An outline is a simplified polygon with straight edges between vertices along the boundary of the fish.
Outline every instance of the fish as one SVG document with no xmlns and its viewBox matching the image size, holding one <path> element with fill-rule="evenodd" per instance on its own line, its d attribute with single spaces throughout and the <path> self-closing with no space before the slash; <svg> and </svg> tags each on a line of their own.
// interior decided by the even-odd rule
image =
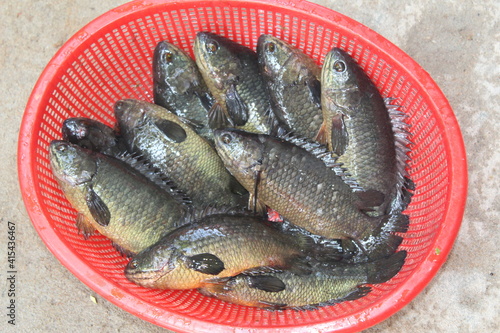
<svg viewBox="0 0 500 333">
<path fill-rule="evenodd" d="M 227 206 L 231 207 L 244 206 L 247 192 L 225 168 L 223 163 L 215 150 L 210 143 L 195 132 L 190 125 L 186 124 L 177 116 L 163 107 L 144 101 L 128 99 L 116 101 L 114 109 L 121 133 L 130 151 L 137 153 L 168 178 L 183 193 L 191 200 L 193 205 L 200 208 L 208 206 Z"/>
<path fill-rule="evenodd" d="M 239 213 L 221 211 L 221 213 L 213 213 L 201 218 L 195 218 L 164 237 L 154 245 L 138 254 L 130 261 L 125 269 L 126 278 L 139 285 L 147 288 L 170 289 L 186 289 L 199 288 L 209 281 L 215 281 L 221 278 L 237 275 L 242 272 L 252 273 L 271 271 L 276 269 L 289 267 L 296 271 L 305 271 L 309 268 L 304 258 L 309 245 L 309 239 L 305 237 L 295 237 L 282 233 L 268 224 L 262 217 Z"/>
<path fill-rule="evenodd" d="M 367 295 L 372 289 L 366 284 L 376 284 L 383 283 L 391 279 L 401 270 L 407 255 L 406 251 L 401 251 L 389 257 L 366 263 L 354 264 L 347 264 L 342 262 L 315 264 L 310 274 L 299 274 L 285 270 L 279 272 L 250 275 L 244 273 L 212 284 L 207 284 L 198 290 L 205 296 L 214 297 L 235 304 L 263 308 L 269 310 L 280 310 L 291 309 L 296 311 L 309 310 L 346 301 L 358 299 Z"/>
<path fill-rule="evenodd" d="M 186 215 L 189 206 L 161 188 L 126 163 L 113 157 L 88 150 L 62 140 L 55 140 L 50 143 L 49 154 L 51 169 L 65 196 L 77 212 L 76 226 L 87 240 L 96 230 L 111 240 L 115 248 L 121 253 L 127 256 L 131 256 L 143 250 L 156 242 L 163 236 L 178 226 Z"/>
<path fill-rule="evenodd" d="M 383 241 L 370 243 L 369 253 L 364 247 L 361 241 L 382 233 L 382 230 L 394 232 L 399 231 L 406 231 L 409 222 L 406 216 L 398 216 L 392 219 L 388 216 L 374 217 L 367 216 L 360 208 L 361 204 L 353 190 L 356 186 L 354 181 L 342 174 L 343 170 L 335 161 L 327 150 L 319 144 L 295 137 L 285 136 L 279 138 L 267 135 L 250 133 L 234 129 L 219 129 L 214 132 L 216 148 L 226 167 L 250 193 L 250 208 L 259 211 L 267 206 L 276 211 L 291 223 L 317 235 L 330 239 L 343 239 L 352 241 L 366 257 L 372 260 L 392 254 L 402 240 L 388 233 Z M 390 230 L 387 223 L 391 221 Z"/>
<path fill-rule="evenodd" d="M 194 46 L 195 61 L 211 93 L 216 101 L 209 113 L 209 121 L 212 128 L 236 127 L 247 131 L 268 134 L 276 128 L 276 120 L 271 108 L 270 97 L 260 71 L 257 54 L 252 50 L 225 37 L 208 32 L 198 32 L 195 39 Z"/>
<path fill-rule="evenodd" d="M 119 156 L 126 152 L 126 146 L 114 129 L 96 120 L 83 117 L 75 117 L 64 120 L 61 130 L 63 139 L 79 146 L 85 148 L 111 156 Z"/>
<path fill-rule="evenodd" d="M 257 51 L 261 72 L 268 87 L 270 95 L 274 113 L 282 130 L 295 135 L 313 140 L 317 134 L 323 121 L 323 117 L 321 109 L 321 85 L 320 81 L 321 69 L 312 58 L 308 56 L 301 50 L 273 36 L 264 34 L 258 38 Z"/>
<path fill-rule="evenodd" d="M 337 162 L 341 164 L 358 184 L 357 195 L 363 200 L 366 211 L 373 211 L 373 215 L 379 216 L 394 211 L 402 212 L 408 203 L 411 188 L 406 169 L 409 149 L 407 145 L 411 143 L 409 139 L 408 125 L 404 123 L 402 115 L 397 106 L 388 104 L 368 76 L 349 54 L 339 48 L 333 48 L 325 57 L 321 76 L 322 86 L 321 98 L 324 122 L 318 134 L 317 141 L 327 145 L 329 150 L 339 156 Z"/>
<path fill-rule="evenodd" d="M 153 87 L 154 103 L 170 110 L 180 117 L 187 119 L 192 124 L 195 131 L 210 142 L 213 143 L 213 135 L 208 122 L 208 113 L 214 101 L 201 75 L 195 62 L 185 51 L 174 45 L 165 41 L 161 41 L 156 46 L 154 52 L 152 65 L 153 77 Z"/>
</svg>

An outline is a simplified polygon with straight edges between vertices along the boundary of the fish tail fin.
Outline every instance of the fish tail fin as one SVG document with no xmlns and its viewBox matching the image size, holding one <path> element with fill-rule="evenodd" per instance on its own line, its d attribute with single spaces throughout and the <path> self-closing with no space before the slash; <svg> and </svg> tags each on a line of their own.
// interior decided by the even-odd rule
<svg viewBox="0 0 500 333">
<path fill-rule="evenodd" d="M 389 214 L 393 215 L 400 213 L 406 209 L 411 201 L 412 196 L 415 189 L 415 184 L 412 180 L 407 177 L 404 177 L 402 183 L 403 185 L 399 188 L 396 196 L 391 203 L 389 209 Z"/>
<path fill-rule="evenodd" d="M 327 146 L 328 150 L 332 151 L 333 146 L 332 148 L 331 133 L 329 135 L 326 122 L 324 121 L 321 126 L 315 138 L 315 141 L 326 146 Z"/>
<path fill-rule="evenodd" d="M 404 264 L 407 254 L 407 252 L 403 250 L 396 253 L 386 258 L 383 258 L 367 264 L 367 270 L 368 274 L 367 279 L 367 283 L 372 284 L 384 283 L 394 277 L 401 269 Z"/>
<path fill-rule="evenodd" d="M 395 233 L 403 233 L 407 231 L 409 226 L 409 216 L 401 213 L 394 214 L 386 215 L 376 219 L 381 221 L 377 228 L 376 228 L 362 238 L 358 240 L 356 244 L 366 256 L 371 260 L 375 260 L 389 256 L 396 252 L 397 249 L 404 239 Z"/>
</svg>

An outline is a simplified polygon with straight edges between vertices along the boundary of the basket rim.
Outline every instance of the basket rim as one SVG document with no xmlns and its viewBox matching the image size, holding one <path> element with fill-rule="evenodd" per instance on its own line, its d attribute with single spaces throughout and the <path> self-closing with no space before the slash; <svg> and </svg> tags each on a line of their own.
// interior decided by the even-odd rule
<svg viewBox="0 0 500 333">
<path fill-rule="evenodd" d="M 404 68 L 420 87 L 423 93 L 428 94 L 428 100 L 439 113 L 447 150 L 451 160 L 448 171 L 450 181 L 444 221 L 435 239 L 434 249 L 415 270 L 422 274 L 413 274 L 400 284 L 386 296 L 381 306 L 365 308 L 362 316 L 351 315 L 322 323 L 291 327 L 260 328 L 238 327 L 257 332 L 268 332 L 276 330 L 301 331 L 307 328 L 313 328 L 320 331 L 359 331 L 372 326 L 384 320 L 405 306 L 425 288 L 446 260 L 459 230 L 465 207 L 468 180 L 465 147 L 458 122 L 444 94 L 426 71 L 410 57 L 395 45 L 371 29 L 356 21 L 331 9 L 303 0 L 251 0 L 243 2 L 239 0 L 209 1 L 178 0 L 174 4 L 206 4 L 232 7 L 236 4 L 248 4 L 269 6 L 296 11 L 324 20 L 331 20 L 360 37 L 375 48 L 385 52 L 387 57 Z M 57 76 L 63 64 L 71 61 L 74 51 L 90 43 L 90 37 L 108 25 L 138 12 L 153 11 L 158 8 L 169 4 L 163 0 L 136 0 L 115 8 L 94 19 L 72 36 L 57 52 L 46 66 L 35 85 L 27 103 L 19 132 L 17 165 L 19 182 L 24 203 L 33 226 L 47 247 L 60 262 L 81 281 L 105 299 L 140 318 L 160 326 L 184 332 L 194 331 L 201 332 L 216 330 L 221 331 L 233 331 L 232 327 L 221 324 L 207 322 L 193 318 L 186 319 L 183 315 L 169 312 L 159 313 L 157 307 L 139 299 L 111 281 L 104 278 L 96 271 L 88 266 L 78 254 L 74 252 L 58 231 L 51 226 L 45 214 L 41 199 L 34 180 L 36 159 L 32 153 L 36 143 L 35 124 L 40 122 L 42 115 L 39 111 L 44 96 L 53 89 L 52 78 Z"/>
</svg>

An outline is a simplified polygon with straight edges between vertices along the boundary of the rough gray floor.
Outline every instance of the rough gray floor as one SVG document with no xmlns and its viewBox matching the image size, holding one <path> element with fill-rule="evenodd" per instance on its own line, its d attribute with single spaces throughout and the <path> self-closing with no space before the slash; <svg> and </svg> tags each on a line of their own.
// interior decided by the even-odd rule
<svg viewBox="0 0 500 333">
<path fill-rule="evenodd" d="M 500 204 L 498 174 L 500 132 L 497 127 L 500 122 L 500 40 L 500 6 L 497 0 L 488 0 L 360 1 L 323 0 L 317 2 L 343 13 L 373 29 L 400 47 L 428 71 L 448 98 L 461 126 L 468 152 L 470 185 L 466 212 L 459 235 L 449 259 L 428 287 L 407 306 L 389 319 L 372 328 L 367 332 L 498 332 L 500 307 L 499 278 L 500 274 L 499 235 Z M 0 99 L 2 107 L 0 114 L 0 140 L 2 149 L 0 169 L 0 217 L 2 221 L 0 229 L 0 331 L 11 331 L 6 315 L 7 221 L 15 221 L 17 228 L 17 251 L 18 279 L 16 286 L 18 332 L 146 332 L 161 332 L 165 330 L 136 318 L 98 296 L 75 277 L 50 253 L 33 228 L 23 205 L 18 185 L 16 167 L 17 136 L 24 108 L 34 84 L 45 66 L 60 46 L 81 27 L 99 15 L 123 3 L 117 0 L 57 1 L 18 0 L 4 2 L 0 7 Z M 91 295 L 97 299 L 97 304 L 91 300 Z"/>
</svg>

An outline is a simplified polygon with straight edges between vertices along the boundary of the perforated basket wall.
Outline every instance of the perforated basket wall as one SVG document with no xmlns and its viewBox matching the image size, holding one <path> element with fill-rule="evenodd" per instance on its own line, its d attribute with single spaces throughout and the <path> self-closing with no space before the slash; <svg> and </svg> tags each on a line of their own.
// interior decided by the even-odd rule
<svg viewBox="0 0 500 333">
<path fill-rule="evenodd" d="M 142 318 L 162 326 L 180 331 L 231 331 L 235 328 L 262 330 L 330 331 L 359 330 L 380 322 L 404 306 L 421 291 L 444 261 L 452 245 L 461 221 L 466 193 L 465 155 L 460 131 L 446 99 L 426 72 L 398 48 L 368 28 L 334 11 L 303 1 L 183 1 L 167 2 L 154 0 L 146 2 L 136 1 L 114 9 L 90 23 L 69 40 L 51 61 L 40 78 L 27 105 L 19 139 L 18 169 L 25 204 L 33 224 L 48 247 L 61 262 L 91 288 L 113 303 Z M 112 105 L 121 98 L 133 98 L 152 101 L 152 84 L 151 63 L 154 46 L 161 40 L 167 40 L 191 52 L 195 34 L 199 31 L 210 31 L 224 35 L 254 49 L 260 34 L 272 34 L 301 48 L 321 64 L 327 51 L 336 46 L 345 49 L 361 64 L 385 97 L 396 97 L 410 123 L 413 142 L 409 172 L 417 187 L 411 204 L 407 211 L 411 219 L 411 224 L 401 248 L 408 251 L 407 261 L 399 274 L 387 283 L 375 286 L 369 295 L 358 300 L 305 312 L 283 311 L 273 312 L 230 304 L 202 296 L 196 291 L 161 291 L 144 289 L 127 281 L 122 271 L 128 260 L 120 256 L 105 237 L 96 235 L 85 241 L 74 226 L 76 213 L 61 192 L 50 170 L 47 148 L 51 140 L 61 138 L 60 128 L 64 118 L 80 116 L 93 118 L 114 125 Z"/>
</svg>

